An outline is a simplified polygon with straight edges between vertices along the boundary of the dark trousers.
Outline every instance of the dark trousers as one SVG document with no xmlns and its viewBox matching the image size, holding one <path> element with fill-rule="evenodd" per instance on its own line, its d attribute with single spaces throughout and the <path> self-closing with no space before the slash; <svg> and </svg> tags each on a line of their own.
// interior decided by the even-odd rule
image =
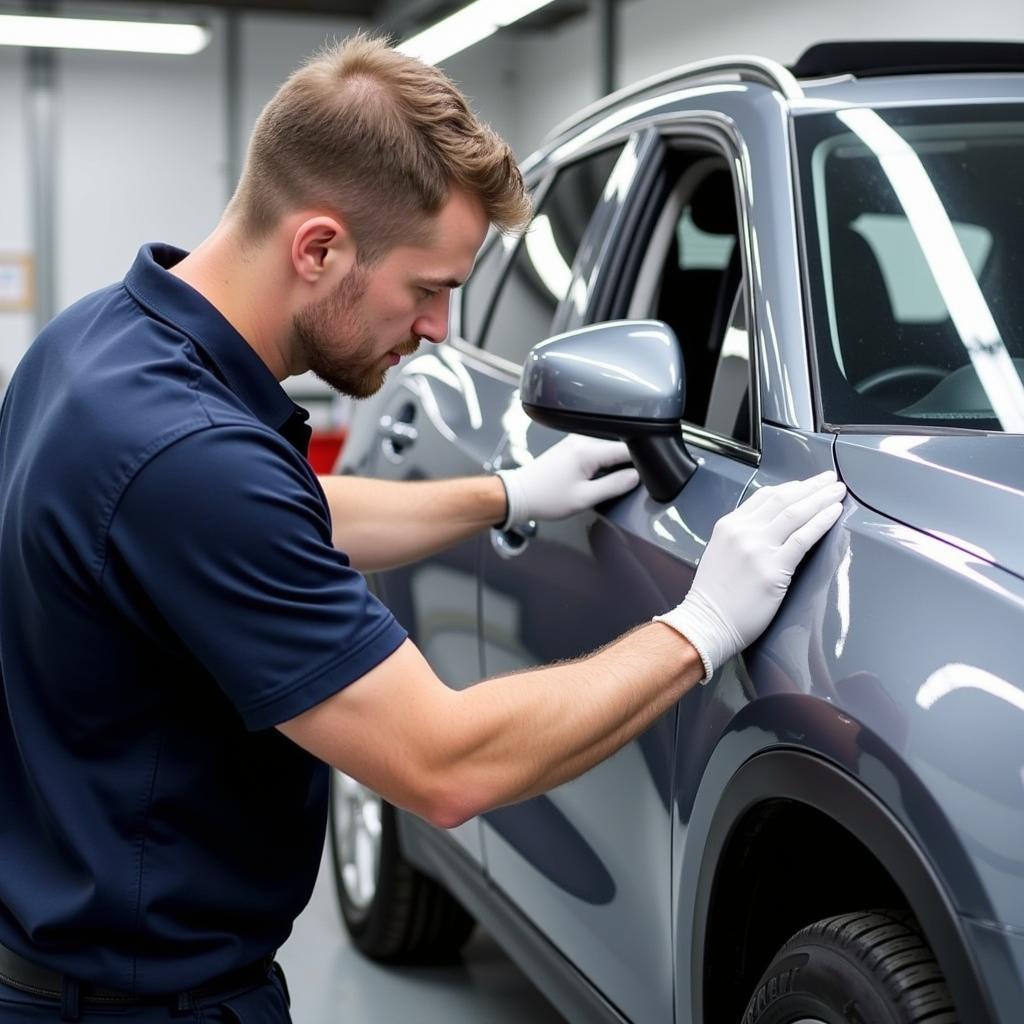
<svg viewBox="0 0 1024 1024">
<path fill-rule="evenodd" d="M 257 986 L 196 1001 L 190 1009 L 176 1010 L 169 1005 L 113 1007 L 102 1005 L 80 1004 L 77 1019 L 82 1024 L 196 1024 L 291 1024 L 287 991 L 280 968 L 276 965 L 267 981 Z M 62 1021 L 61 1007 L 55 1000 L 38 997 L 0 983 L 0 1024 L 36 1024 Z"/>
</svg>

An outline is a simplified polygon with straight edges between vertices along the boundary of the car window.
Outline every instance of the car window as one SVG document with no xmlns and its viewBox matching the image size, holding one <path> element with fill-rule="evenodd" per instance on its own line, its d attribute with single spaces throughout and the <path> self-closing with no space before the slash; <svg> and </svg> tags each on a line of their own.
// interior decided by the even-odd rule
<svg viewBox="0 0 1024 1024">
<path fill-rule="evenodd" d="M 529 349 L 549 336 L 554 315 L 561 301 L 566 297 L 572 277 L 572 263 L 623 146 L 616 146 L 581 160 L 561 170 L 542 200 L 537 212 L 516 250 L 485 332 L 483 346 L 489 351 L 515 363 L 522 363 Z"/>
<path fill-rule="evenodd" d="M 847 111 L 807 117 L 797 130 L 802 202 L 822 418 L 829 424 L 958 428 L 1024 433 L 1024 303 L 1019 285 L 1024 247 L 1024 215 L 1018 169 L 1024 150 L 1024 106 L 996 105 Z"/>
<path fill-rule="evenodd" d="M 495 287 L 497 283 L 507 250 L 505 238 L 495 235 L 488 241 L 476 262 L 470 276 L 461 291 L 459 333 L 463 339 L 475 344 L 479 343 Z"/>
<path fill-rule="evenodd" d="M 635 284 L 627 308 L 615 311 L 612 315 L 662 320 L 673 329 L 682 347 L 686 376 L 685 421 L 745 443 L 751 442 L 744 379 L 749 380 L 749 347 L 745 305 L 741 299 L 742 263 L 733 177 L 725 158 L 716 155 L 672 153 L 660 203 L 650 218 L 646 236 L 636 241 L 642 248 Z M 713 391 L 718 401 L 710 404 Z"/>
</svg>

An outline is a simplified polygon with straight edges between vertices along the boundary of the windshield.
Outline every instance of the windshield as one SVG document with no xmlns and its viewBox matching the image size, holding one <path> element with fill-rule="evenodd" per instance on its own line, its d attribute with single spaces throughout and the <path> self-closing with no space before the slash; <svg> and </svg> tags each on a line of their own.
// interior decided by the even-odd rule
<svg viewBox="0 0 1024 1024">
<path fill-rule="evenodd" d="M 1024 433 L 1024 105 L 887 110 L 851 109 L 795 119 L 812 313 L 823 417 L 829 425 L 945 427 Z"/>
</svg>

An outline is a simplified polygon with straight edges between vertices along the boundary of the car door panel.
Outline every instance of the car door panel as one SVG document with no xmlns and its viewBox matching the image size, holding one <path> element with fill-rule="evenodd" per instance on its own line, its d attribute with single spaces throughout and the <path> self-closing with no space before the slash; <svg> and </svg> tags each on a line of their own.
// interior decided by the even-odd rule
<svg viewBox="0 0 1024 1024">
<path fill-rule="evenodd" d="M 632 1021 L 663 1021 L 671 1017 L 673 973 L 670 906 L 665 896 L 670 885 L 670 799 L 675 723 L 675 710 L 666 714 L 634 742 L 580 778 L 534 800 L 484 815 L 483 832 L 487 865 L 492 878 L 544 934 Z M 516 558 L 502 558 L 488 545 L 482 556 L 481 626 L 487 673 L 518 670 L 587 654 L 682 600 L 715 520 L 738 502 L 754 468 L 712 452 L 694 452 L 701 466 L 674 503 L 656 503 L 640 488 L 606 507 L 557 523 L 541 523 Z M 533 424 L 519 437 L 515 458 L 508 443 L 495 459 L 503 465 L 539 454 L 561 435 Z M 519 401 L 510 389 L 509 403 Z"/>
</svg>

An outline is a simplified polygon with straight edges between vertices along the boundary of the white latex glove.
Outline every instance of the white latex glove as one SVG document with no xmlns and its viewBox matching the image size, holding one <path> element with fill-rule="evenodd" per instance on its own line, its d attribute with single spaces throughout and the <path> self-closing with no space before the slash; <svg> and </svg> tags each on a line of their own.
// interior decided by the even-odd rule
<svg viewBox="0 0 1024 1024">
<path fill-rule="evenodd" d="M 701 656 L 705 670 L 704 684 L 710 680 L 716 667 L 748 646 L 763 632 L 780 606 L 798 564 L 810 548 L 834 525 L 841 513 L 846 488 L 831 471 L 808 479 L 762 488 L 737 509 L 720 519 L 702 556 L 691 588 L 684 601 L 671 611 L 654 619 L 666 623 L 687 638 Z"/>
<path fill-rule="evenodd" d="M 631 462 L 626 443 L 599 439 L 571 434 L 529 463 L 519 468 L 497 472 L 505 487 L 508 501 L 508 513 L 501 530 L 533 520 L 553 520 L 562 519 L 632 489 L 639 481 L 639 473 L 630 466 L 617 470 L 597 479 L 591 479 L 600 469 Z"/>
</svg>

